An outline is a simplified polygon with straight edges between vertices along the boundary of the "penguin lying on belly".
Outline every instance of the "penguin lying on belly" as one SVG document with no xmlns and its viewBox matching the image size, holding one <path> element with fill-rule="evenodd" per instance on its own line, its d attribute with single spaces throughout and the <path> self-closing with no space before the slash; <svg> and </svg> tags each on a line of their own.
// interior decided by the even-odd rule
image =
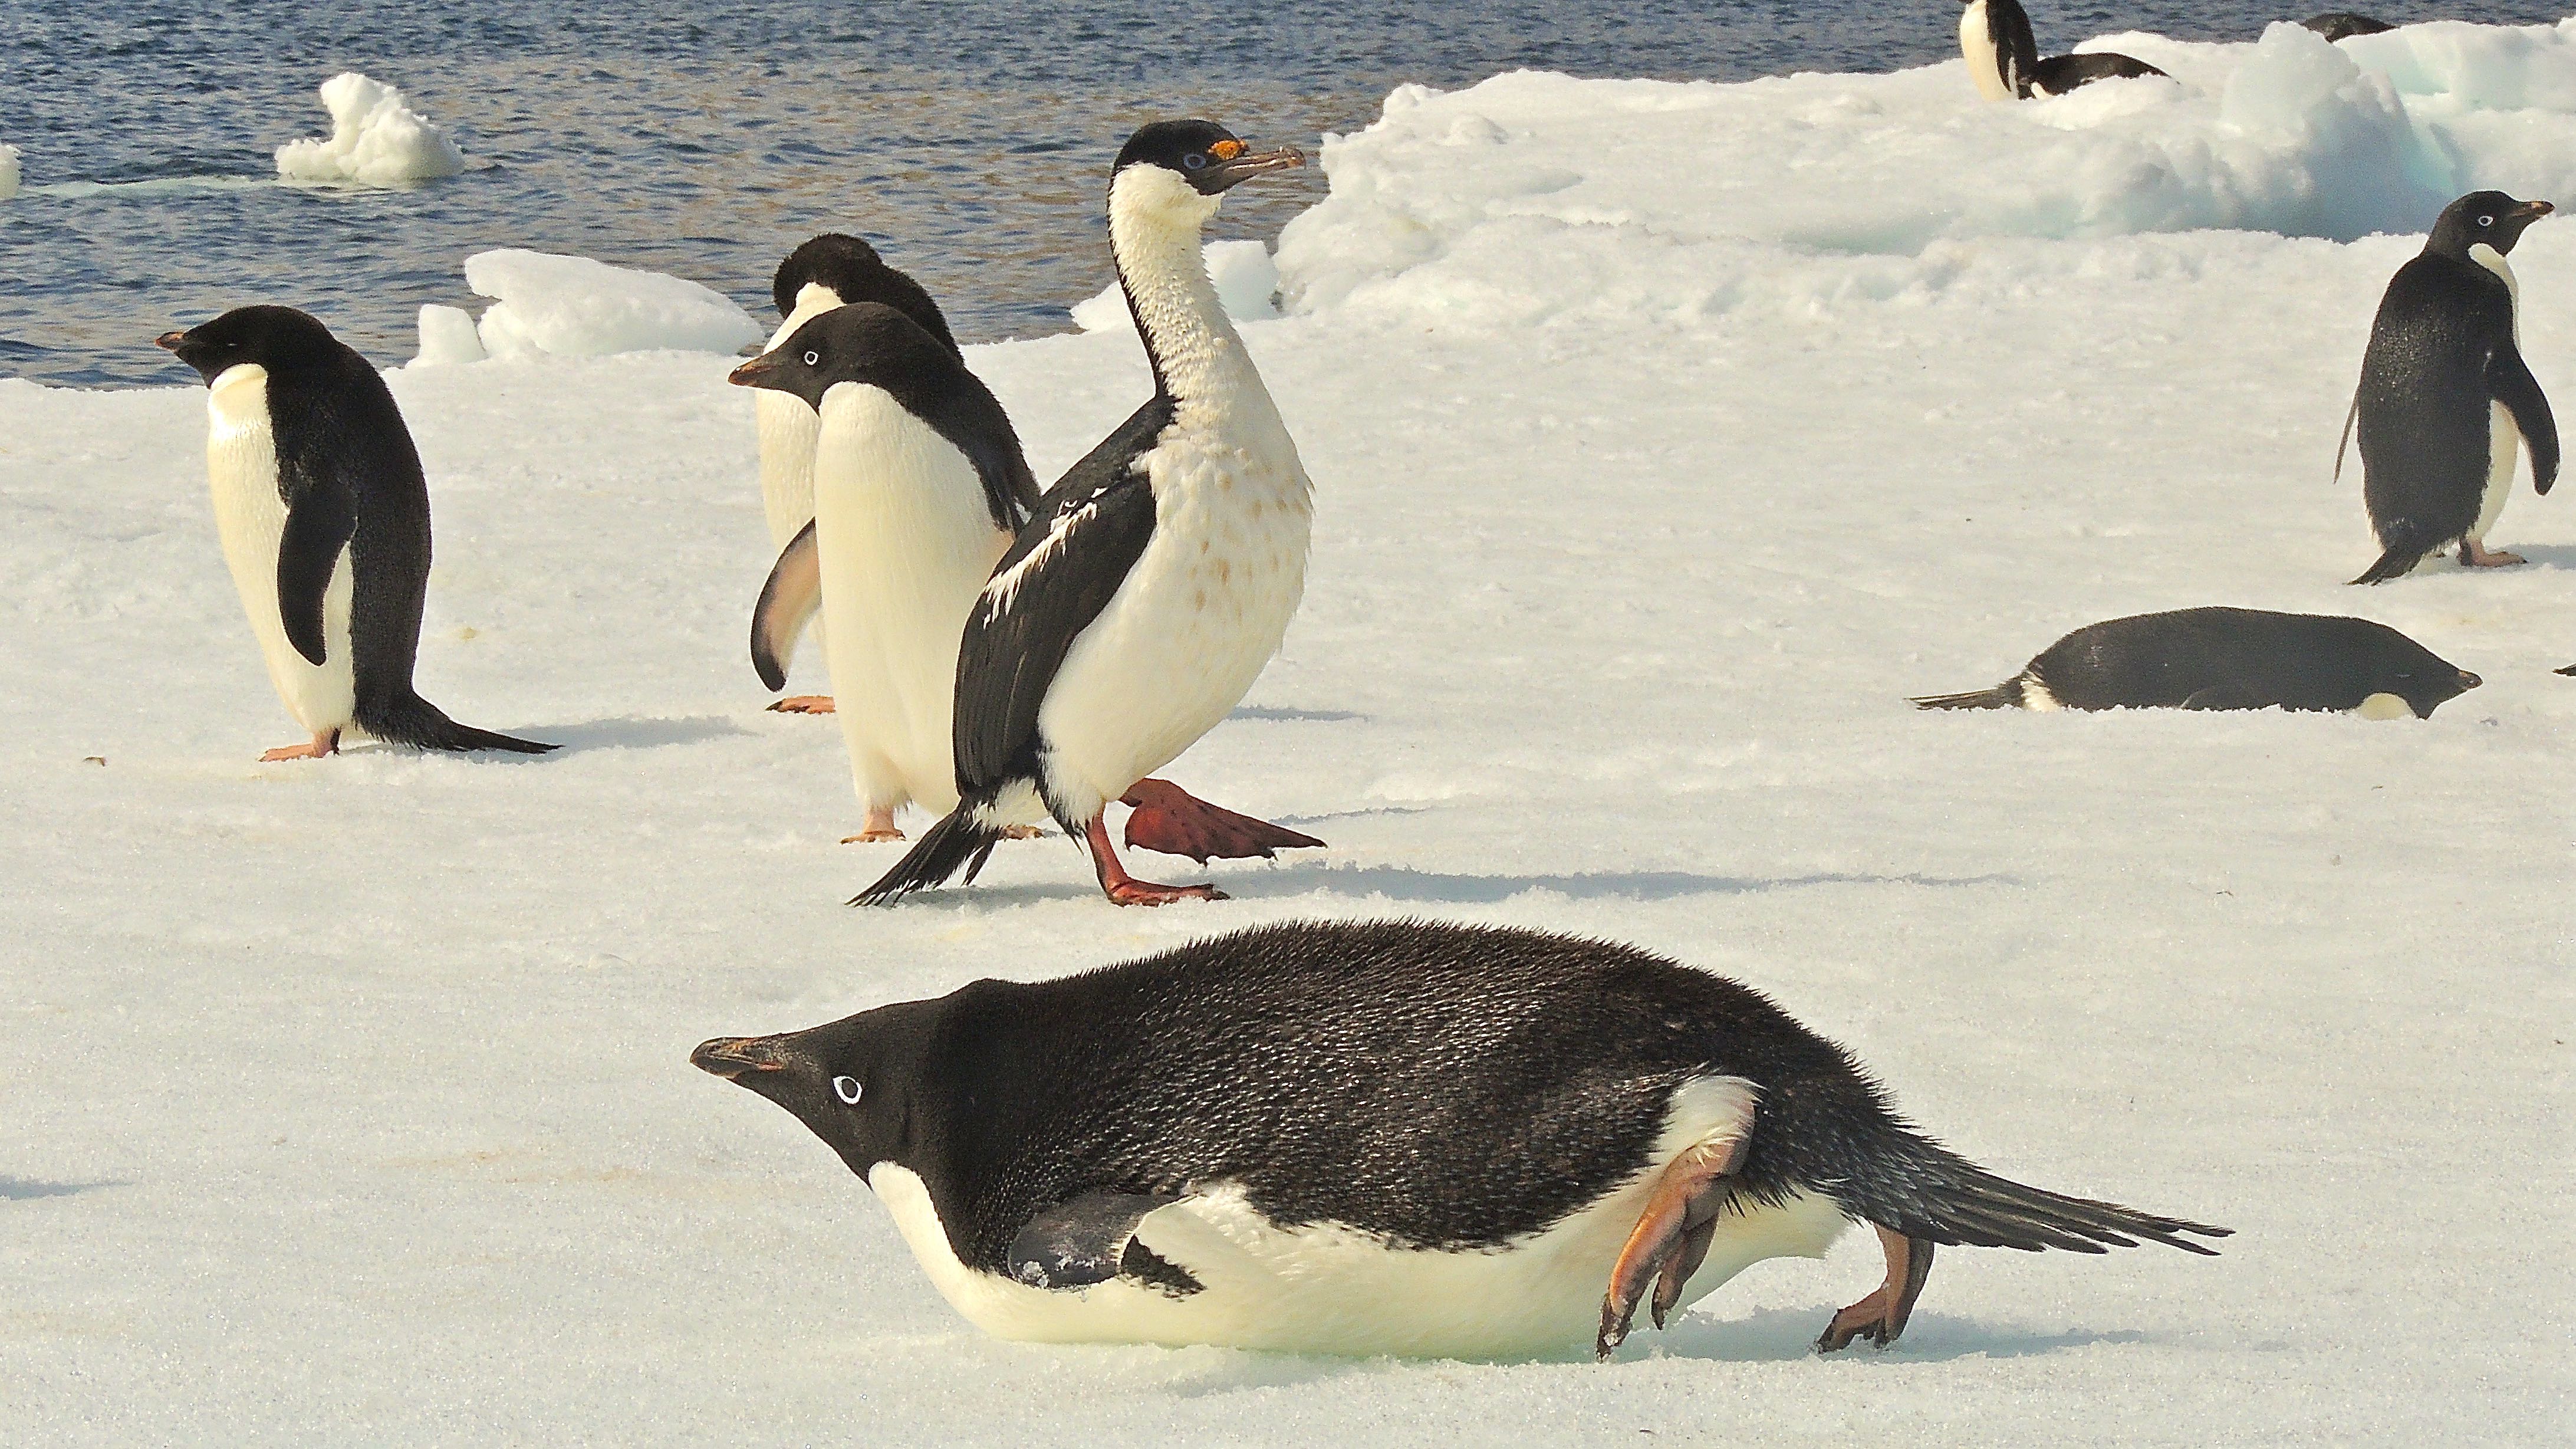
<svg viewBox="0 0 2576 1449">
<path fill-rule="evenodd" d="M 1924 709 L 2080 709 L 2156 708 L 2351 711 L 2373 719 L 2430 716 L 2440 704 L 2480 685 L 2480 677 L 2449 664 L 2395 630 L 2368 620 L 2209 606 L 2116 619 L 2076 629 L 2030 661 L 2022 672 L 1992 689 L 1913 699 Z"/>
<path fill-rule="evenodd" d="M 156 339 L 208 383 L 208 463 L 220 540 L 275 689 L 310 736 L 310 743 L 268 751 L 262 760 L 317 758 L 335 753 L 350 727 L 387 742 L 427 749 L 544 752 L 556 747 L 459 725 L 416 693 L 412 678 L 431 562 L 431 530 L 426 483 L 415 446 L 382 375 L 314 318 L 293 308 L 251 305 Z"/>
<path fill-rule="evenodd" d="M 826 232 L 798 245 L 782 262 L 772 278 L 772 298 L 783 320 L 766 349 L 775 353 L 803 324 L 838 306 L 871 301 L 900 311 L 955 356 L 963 357 L 935 300 L 913 278 L 886 263 L 864 239 Z M 754 396 L 762 494 L 773 550 L 784 549 L 814 518 L 814 468 L 819 419 L 813 408 L 789 393 L 763 389 Z M 825 714 L 835 709 L 831 695 L 798 695 L 776 701 L 769 708 L 784 713 Z"/>
<path fill-rule="evenodd" d="M 1941 1244 L 2100 1252 L 2149 1240 L 2197 1254 L 2229 1230 L 2031 1188 L 1988 1173 L 1911 1129 L 1853 1059 L 1744 985 L 1624 946 L 1509 929 L 1393 922 L 1270 925 L 1047 983 L 977 982 L 943 998 L 892 1005 L 798 1033 L 706 1041 L 691 1062 L 786 1107 L 873 1187 L 939 1292 L 972 1323 L 1006 1339 L 1218 1344 L 1300 1352 L 1480 1357 L 1548 1352 L 1588 1340 L 1606 1358 L 1644 1305 L 1657 1325 L 1756 1261 L 1818 1255 L 1852 1223 L 1870 1224 L 1887 1258 L 1884 1284 L 1830 1319 L 1817 1348 L 1891 1342 L 1903 1331 Z"/>
<path fill-rule="evenodd" d="M 2105 51 L 2039 58 L 2029 17 L 2017 0 L 1964 0 L 1960 36 L 1963 55 L 1977 89 L 1985 99 L 1994 101 L 2058 96 L 2099 80 L 2167 75 L 2156 67 L 2127 56 Z"/>
</svg>

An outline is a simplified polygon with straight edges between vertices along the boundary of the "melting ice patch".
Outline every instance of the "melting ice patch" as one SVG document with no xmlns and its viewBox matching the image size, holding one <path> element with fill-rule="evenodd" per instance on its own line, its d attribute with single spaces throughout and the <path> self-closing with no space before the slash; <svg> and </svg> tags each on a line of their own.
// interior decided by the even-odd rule
<svg viewBox="0 0 2576 1449">
<path fill-rule="evenodd" d="M 1280 281 L 1279 270 L 1266 247 L 1260 241 L 1230 240 L 1206 243 L 1202 258 L 1227 316 L 1239 321 L 1264 320 L 1278 316 L 1274 300 Z M 1115 284 L 1071 308 L 1071 318 L 1082 331 L 1091 332 L 1133 328 L 1133 320 L 1120 287 Z"/>
<path fill-rule="evenodd" d="M 2197 45 L 2134 33 L 2097 42 L 2164 68 L 2173 77 L 2104 82 L 2052 100 L 1996 105 L 1979 100 L 1959 61 L 1888 75 L 1795 75 L 1734 84 L 1587 80 L 1520 71 L 1450 94 L 1407 85 L 1391 95 L 1377 124 L 1323 146 L 1330 197 L 1285 228 L 1276 257 L 1291 311 L 1355 305 L 1447 320 L 1524 324 L 1556 315 L 1723 310 L 1761 301 L 1797 306 L 1856 287 L 1882 297 L 1929 285 L 2007 239 L 2096 239 L 2221 228 L 2349 241 L 2376 232 L 2421 232 L 2451 196 L 2484 186 L 2563 200 L 2576 193 L 2576 20 L 2550 26 L 2419 25 L 2334 46 L 2298 26 L 2274 25 L 2255 43 Z"/>
<path fill-rule="evenodd" d="M 490 357 L 579 356 L 666 349 L 732 353 L 763 338 L 762 329 L 738 304 L 707 287 L 668 275 L 614 267 L 588 258 L 514 249 L 479 252 L 465 262 L 466 283 L 477 294 L 497 299 L 480 317 L 475 340 Z M 452 318 L 423 309 L 423 361 L 473 360 Z"/>
<path fill-rule="evenodd" d="M 277 173 L 290 181 L 392 187 L 457 174 L 466 169 L 462 153 L 437 127 L 407 107 L 401 91 L 356 72 L 343 72 L 320 86 L 320 95 L 333 120 L 333 134 L 327 139 L 297 139 L 276 152 Z"/>
</svg>

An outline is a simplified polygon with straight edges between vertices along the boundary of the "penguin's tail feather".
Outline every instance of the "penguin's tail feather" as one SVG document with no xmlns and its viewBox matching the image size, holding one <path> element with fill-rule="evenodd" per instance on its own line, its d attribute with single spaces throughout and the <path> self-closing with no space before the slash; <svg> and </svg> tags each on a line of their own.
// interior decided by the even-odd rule
<svg viewBox="0 0 2576 1449">
<path fill-rule="evenodd" d="M 965 801 L 931 827 L 885 876 L 847 902 L 852 906 L 889 904 L 915 891 L 945 884 L 962 870 L 970 884 L 1004 833 L 1003 827 L 983 825 L 975 820 L 973 804 Z"/>
<path fill-rule="evenodd" d="M 1930 1140 L 1891 1122 L 1892 1131 L 1873 1134 L 1863 1168 L 1823 1187 L 1847 1213 L 1895 1231 L 1940 1244 L 2011 1248 L 2024 1251 L 2055 1249 L 2096 1254 L 2149 1241 L 2200 1255 L 2215 1255 L 2216 1250 L 2186 1237 L 2226 1237 L 2232 1230 L 2034 1188 L 1996 1176 Z"/>
<path fill-rule="evenodd" d="M 2411 571 L 2426 556 L 2428 549 L 2411 543 L 2402 543 L 2388 548 L 2363 574 L 2348 582 L 2353 585 L 2374 585 L 2400 577 Z"/>
<path fill-rule="evenodd" d="M 361 709 L 355 722 L 369 735 L 380 740 L 427 750 L 456 751 L 498 750 L 536 755 L 554 750 L 556 745 L 532 741 L 459 724 L 416 694 L 406 692 L 386 705 Z"/>
<path fill-rule="evenodd" d="M 1989 689 L 1942 695 L 1911 697 L 1910 702 L 1923 710 L 2002 709 L 2019 707 L 2022 702 L 2020 682 L 2017 678 Z"/>
</svg>

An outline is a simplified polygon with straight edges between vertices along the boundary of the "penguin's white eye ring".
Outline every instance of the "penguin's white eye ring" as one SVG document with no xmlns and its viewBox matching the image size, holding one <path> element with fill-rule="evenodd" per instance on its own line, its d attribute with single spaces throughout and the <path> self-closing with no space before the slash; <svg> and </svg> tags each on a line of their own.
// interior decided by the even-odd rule
<svg viewBox="0 0 2576 1449">
<path fill-rule="evenodd" d="M 2478 219 L 2478 224 L 2482 227 L 2487 227 L 2491 226 L 2494 219 L 2493 215 L 2481 215 Z"/>
<path fill-rule="evenodd" d="M 1208 163 L 1207 155 L 1199 153 L 1189 153 L 1182 158 L 1184 169 L 1193 170 L 1203 169 Z"/>
<path fill-rule="evenodd" d="M 853 1077 L 844 1075 L 834 1077 L 832 1084 L 835 1095 L 846 1105 L 855 1105 L 860 1101 L 862 1093 L 862 1084 Z"/>
<path fill-rule="evenodd" d="M 819 351 L 809 350 L 803 354 L 803 361 L 808 366 L 814 366 L 819 364 Z"/>
</svg>

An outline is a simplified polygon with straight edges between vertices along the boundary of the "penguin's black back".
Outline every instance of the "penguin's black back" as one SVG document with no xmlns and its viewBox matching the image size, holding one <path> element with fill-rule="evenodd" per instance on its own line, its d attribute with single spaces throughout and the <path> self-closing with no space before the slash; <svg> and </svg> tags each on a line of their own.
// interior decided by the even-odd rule
<svg viewBox="0 0 2576 1449">
<path fill-rule="evenodd" d="M 2325 12 L 2300 22 L 2302 26 L 2333 42 L 2357 36 L 2383 33 L 2394 28 L 2390 23 L 2353 12 Z"/>
<path fill-rule="evenodd" d="M 1674 1087 L 1706 1074 L 1746 1078 L 1762 1093 L 1741 1182 L 1763 1200 L 1850 1174 L 1837 1164 L 1904 1131 L 1850 1058 L 1747 987 L 1627 946 L 1498 928 L 1387 922 L 1260 927 L 1078 976 L 1030 985 L 980 981 L 936 1002 L 917 1030 L 905 1162 L 924 1178 L 963 1262 L 1001 1272 L 1014 1234 L 1042 1210 L 1094 1192 L 1169 1196 L 1217 1179 L 1240 1183 L 1253 1207 L 1282 1224 L 1344 1222 L 1412 1248 L 1489 1248 L 1546 1226 L 1645 1169 Z"/>
<path fill-rule="evenodd" d="M 2491 387 L 2486 373 L 2491 355 L 2513 343 L 2513 301 L 2505 281 L 2472 261 L 2429 251 L 2410 260 L 2394 275 L 2376 316 L 2356 399 L 2356 438 L 2363 464 L 2365 498 L 2377 537 L 2392 554 L 2405 553 L 2405 563 L 2463 536 L 2477 521 L 2490 468 Z"/>
<path fill-rule="evenodd" d="M 2348 710 L 2377 693 L 2393 693 L 2419 705 L 2419 714 L 2461 692 L 2460 671 L 2396 630 L 2369 620 L 2223 607 L 2206 607 L 2127 617 L 2086 626 L 2067 635 L 2032 660 L 2025 676 L 2034 677 L 2065 707 L 2079 709 L 2178 707 Z"/>
</svg>

